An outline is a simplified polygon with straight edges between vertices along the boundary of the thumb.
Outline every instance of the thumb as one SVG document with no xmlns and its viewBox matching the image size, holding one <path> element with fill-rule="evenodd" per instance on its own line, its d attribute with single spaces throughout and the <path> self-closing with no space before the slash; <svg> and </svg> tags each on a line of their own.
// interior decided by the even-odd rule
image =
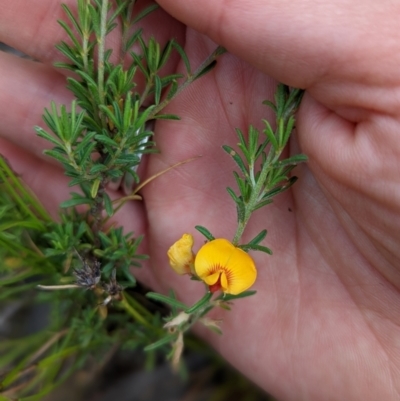
<svg viewBox="0 0 400 401">
<path fill-rule="evenodd" d="M 206 35 L 232 53 L 245 60 L 265 73 L 288 85 L 308 89 L 320 82 L 334 86 L 338 83 L 361 82 L 370 85 L 392 85 L 393 75 L 398 76 L 398 66 L 400 62 L 400 35 L 397 18 L 400 12 L 400 3 L 389 0 L 382 0 L 378 3 L 374 0 L 364 0 L 360 2 L 352 0 L 339 0 L 328 2 L 324 0 L 302 0 L 295 2 L 291 0 L 237 0 L 230 1 L 212 0 L 156 0 L 162 8 L 185 24 Z M 386 72 L 382 82 L 382 67 Z"/>
</svg>

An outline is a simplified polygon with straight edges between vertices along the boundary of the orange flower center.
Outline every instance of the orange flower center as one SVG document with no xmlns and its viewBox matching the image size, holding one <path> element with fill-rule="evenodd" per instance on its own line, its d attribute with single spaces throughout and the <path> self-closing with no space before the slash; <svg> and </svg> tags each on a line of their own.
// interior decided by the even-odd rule
<svg viewBox="0 0 400 401">
<path fill-rule="evenodd" d="M 212 293 L 214 293 L 222 289 L 220 278 L 221 278 L 221 274 L 220 274 L 218 279 L 216 283 L 211 285 L 209 285 L 209 291 Z"/>
<path fill-rule="evenodd" d="M 209 289 L 212 293 L 216 292 L 220 290 L 225 291 L 228 289 L 229 286 L 230 270 L 223 266 L 218 265 L 211 268 L 207 277 L 203 280 L 209 285 Z"/>
</svg>

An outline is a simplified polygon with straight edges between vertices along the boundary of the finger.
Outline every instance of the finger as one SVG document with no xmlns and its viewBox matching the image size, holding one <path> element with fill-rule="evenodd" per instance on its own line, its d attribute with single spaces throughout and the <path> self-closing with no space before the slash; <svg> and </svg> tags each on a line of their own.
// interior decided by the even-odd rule
<svg viewBox="0 0 400 401">
<path fill-rule="evenodd" d="M 42 119 L 43 109 L 49 106 L 52 100 L 58 103 L 70 103 L 72 96 L 65 88 L 65 78 L 51 68 L 39 63 L 0 52 L 0 104 L 8 106 L 0 108 L 0 136 L 28 150 L 38 156 L 42 155 L 43 150 L 49 147 L 49 143 L 36 135 L 34 131 L 34 125 L 45 126 Z"/>
<path fill-rule="evenodd" d="M 208 0 L 200 2 L 193 0 L 157 0 L 161 6 L 182 22 L 207 35 L 227 49 L 278 80 L 292 86 L 313 89 L 317 98 L 321 97 L 320 92 L 328 86 L 331 92 L 329 99 L 325 99 L 325 103 L 333 107 L 337 104 L 354 102 L 365 108 L 376 108 L 376 99 L 382 97 L 382 93 L 377 93 L 375 98 L 369 89 L 374 86 L 380 89 L 387 89 L 392 85 L 399 86 L 400 40 L 397 17 L 400 11 L 400 4 L 389 0 L 383 0 L 379 5 L 373 0 L 364 1 L 362 7 L 358 3 L 351 0 L 339 0 L 331 3 L 324 0 L 305 1 L 297 2 L 295 6 L 292 1 L 238 0 L 231 2 Z M 350 83 L 354 84 L 352 88 L 344 93 L 344 88 Z"/>
<path fill-rule="evenodd" d="M 77 12 L 77 0 L 43 0 L 36 2 L 21 0 L 0 0 L 0 7 L 2 11 L 0 15 L 0 41 L 5 43 L 42 62 L 52 63 L 61 59 L 60 53 L 54 46 L 68 37 L 56 20 L 66 21 L 70 25 L 69 21 L 61 6 L 62 3 L 68 6 L 75 16 Z M 163 10 L 159 9 L 152 13 L 137 24 L 137 28 L 152 26 L 151 35 L 165 40 L 173 37 L 182 39 L 183 27 L 166 14 Z M 139 1 L 135 8 L 135 12 L 139 12 L 150 5 L 151 1 Z M 119 42 L 119 36 L 116 29 L 110 41 L 111 48 Z M 151 36 L 145 28 L 145 37 Z"/>
</svg>

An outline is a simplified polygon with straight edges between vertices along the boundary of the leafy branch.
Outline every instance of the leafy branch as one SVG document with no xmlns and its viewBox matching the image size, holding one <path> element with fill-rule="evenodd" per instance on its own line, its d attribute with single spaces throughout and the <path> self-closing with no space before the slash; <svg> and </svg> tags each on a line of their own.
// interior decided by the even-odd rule
<svg viewBox="0 0 400 401">
<path fill-rule="evenodd" d="M 235 202 L 237 210 L 238 226 L 232 242 L 238 245 L 251 216 L 254 211 L 273 202 L 274 197 L 291 187 L 298 178 L 289 175 L 296 165 L 307 160 L 305 155 L 300 154 L 281 160 L 281 155 L 287 144 L 295 124 L 295 114 L 302 99 L 303 91 L 298 89 L 290 90 L 287 86 L 280 84 L 277 89 L 275 97 L 275 103 L 268 101 L 263 102 L 273 110 L 276 116 L 276 127 L 275 131 L 267 120 L 263 120 L 265 127 L 262 131 L 263 136 L 260 141 L 260 132 L 252 126 L 249 127 L 247 140 L 240 129 L 235 129 L 239 139 L 238 147 L 242 154 L 242 157 L 231 147 L 226 145 L 222 148 L 232 157 L 239 169 L 241 174 L 234 172 L 234 176 L 239 190 L 239 196 L 231 188 L 227 188 L 228 193 Z M 269 248 L 261 247 L 258 245 L 265 237 L 267 233 L 265 229 L 246 245 L 240 245 L 245 250 L 258 250 L 270 253 Z"/>
</svg>

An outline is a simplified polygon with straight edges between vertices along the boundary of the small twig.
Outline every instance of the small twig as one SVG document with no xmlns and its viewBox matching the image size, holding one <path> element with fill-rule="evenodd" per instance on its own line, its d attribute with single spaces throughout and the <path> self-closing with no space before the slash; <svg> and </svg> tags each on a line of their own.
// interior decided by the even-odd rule
<svg viewBox="0 0 400 401">
<path fill-rule="evenodd" d="M 50 291 L 56 290 L 71 289 L 82 288 L 82 287 L 76 284 L 70 284 L 68 285 L 54 285 L 50 286 L 42 285 L 37 285 L 37 288 L 40 289 Z"/>
<path fill-rule="evenodd" d="M 121 203 L 116 207 L 115 212 L 117 212 L 127 201 L 134 200 L 140 200 L 143 198 L 136 194 L 143 188 L 143 187 L 162 175 L 175 168 L 181 165 L 188 163 L 197 159 L 201 157 L 202 156 L 196 156 L 191 158 L 177 163 L 172 166 L 171 166 L 148 178 L 135 188 L 135 189 L 131 194 L 114 200 L 113 203 Z"/>
</svg>

